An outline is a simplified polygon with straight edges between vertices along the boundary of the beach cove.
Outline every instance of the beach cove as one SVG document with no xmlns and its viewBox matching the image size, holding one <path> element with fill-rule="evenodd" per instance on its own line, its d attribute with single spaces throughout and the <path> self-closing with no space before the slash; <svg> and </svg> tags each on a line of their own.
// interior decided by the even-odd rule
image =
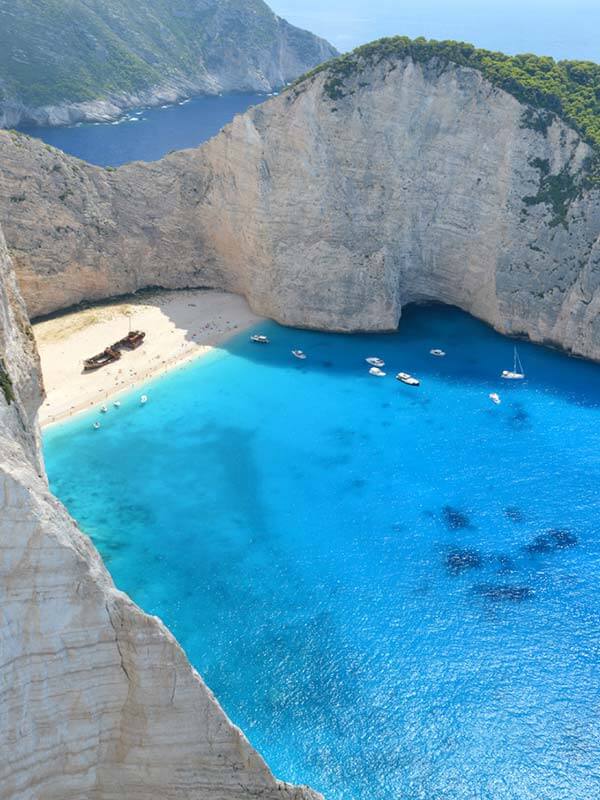
<svg viewBox="0 0 600 800">
<path fill-rule="evenodd" d="M 41 427 L 63 420 L 78 413 L 114 400 L 121 395 L 143 385 L 146 381 L 206 354 L 230 337 L 261 320 L 250 311 L 245 300 L 239 296 L 213 290 L 185 290 L 176 292 L 144 292 L 139 295 L 93 306 L 38 322 L 34 326 L 43 372 L 46 396 L 40 411 Z M 143 330 L 147 335 L 140 349 L 125 352 L 119 361 L 91 373 L 83 373 L 83 361 L 126 335 L 129 330 Z"/>
<path fill-rule="evenodd" d="M 560 800 L 597 795 L 600 731 L 594 709 L 597 684 L 591 656 L 600 647 L 600 551 L 596 535 L 599 437 L 600 379 L 597 366 L 525 342 L 518 345 L 526 374 L 524 382 L 501 381 L 500 371 L 512 367 L 513 342 L 454 308 L 414 307 L 405 311 L 397 334 L 348 336 L 287 329 L 263 320 L 222 343 L 212 354 L 151 381 L 148 404 L 141 408 L 137 392 L 102 417 L 102 430 L 92 430 L 99 408 L 46 430 L 44 448 L 51 488 L 97 546 L 118 587 L 170 627 L 229 715 L 285 781 L 307 781 L 331 800 L 474 797 L 513 800 L 516 784 L 524 797 Z M 400 368 L 421 378 L 420 388 L 404 386 L 393 378 Z M 368 356 L 384 359 L 386 378 L 369 376 Z M 255 329 L 269 335 L 267 347 L 248 341 Z M 305 362 L 291 356 L 295 347 L 307 352 Z M 429 355 L 436 346 L 447 352 L 442 359 Z M 500 406 L 488 398 L 496 390 Z"/>
</svg>

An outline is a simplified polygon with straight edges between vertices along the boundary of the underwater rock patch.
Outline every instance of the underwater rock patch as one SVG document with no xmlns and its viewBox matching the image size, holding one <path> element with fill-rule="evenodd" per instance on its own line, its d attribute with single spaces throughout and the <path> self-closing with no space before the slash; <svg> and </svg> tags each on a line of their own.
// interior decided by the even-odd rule
<svg viewBox="0 0 600 800">
<path fill-rule="evenodd" d="M 483 561 L 482 556 L 477 550 L 471 549 L 466 549 L 458 550 L 451 550 L 447 555 L 445 561 L 448 572 L 453 575 L 458 575 L 465 571 L 482 567 Z"/>
<path fill-rule="evenodd" d="M 521 523 L 525 521 L 525 515 L 522 510 L 515 506 L 511 506 L 504 509 L 504 513 L 506 517 L 510 520 L 515 523 Z"/>
<path fill-rule="evenodd" d="M 442 511 L 444 521 L 448 529 L 455 530 L 468 529 L 472 527 L 469 517 L 463 512 L 450 506 L 445 506 Z"/>
<path fill-rule="evenodd" d="M 544 554 L 551 553 L 578 545 L 578 539 L 571 531 L 564 529 L 552 529 L 547 532 L 536 536 L 534 540 L 524 547 L 529 554 Z"/>
<path fill-rule="evenodd" d="M 488 600 L 496 602 L 502 601 L 521 602 L 530 598 L 535 594 L 531 587 L 525 586 L 506 584 L 499 585 L 483 584 L 479 584 L 473 587 L 473 591 L 480 596 Z"/>
<path fill-rule="evenodd" d="M 528 413 L 521 405 L 516 407 L 515 413 L 509 418 L 509 423 L 511 427 L 515 429 L 519 429 L 524 427 L 530 423 L 530 417 Z"/>
</svg>

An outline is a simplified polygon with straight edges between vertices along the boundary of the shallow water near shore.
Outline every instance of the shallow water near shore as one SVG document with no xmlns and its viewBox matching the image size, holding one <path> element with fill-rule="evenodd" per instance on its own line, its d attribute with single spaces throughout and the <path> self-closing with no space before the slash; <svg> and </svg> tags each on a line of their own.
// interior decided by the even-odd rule
<svg viewBox="0 0 600 800">
<path fill-rule="evenodd" d="M 312 784 L 330 800 L 583 800 L 600 795 L 600 558 L 598 488 L 600 484 L 600 368 L 530 344 L 518 345 L 528 380 L 519 384 L 499 380 L 501 369 L 512 368 L 513 343 L 453 308 L 407 308 L 397 334 L 348 336 L 289 330 L 270 322 L 260 328 L 272 338 L 269 346 L 252 345 L 245 334 L 183 369 L 147 385 L 148 405 L 139 406 L 139 391 L 101 417 L 96 411 L 45 432 L 45 456 L 52 489 L 93 539 L 120 589 L 167 623 L 226 710 L 283 780 Z M 366 356 L 385 358 L 387 378 L 369 377 Z M 422 378 L 416 390 L 393 380 L 401 368 Z M 448 351 L 444 359 L 429 356 L 433 346 Z M 291 349 L 303 348 L 307 361 L 293 359 Z M 503 403 L 493 406 L 488 393 L 499 392 Z"/>
<path fill-rule="evenodd" d="M 136 160 L 151 161 L 159 159 L 173 150 L 195 147 L 217 134 L 222 127 L 232 121 L 235 115 L 243 112 L 267 99 L 267 95 L 241 93 L 215 96 L 202 96 L 159 107 L 134 109 L 124 114 L 120 119 L 106 123 L 80 123 L 72 126 L 54 127 L 20 126 L 19 130 L 79 158 L 100 166 L 118 166 Z"/>
</svg>

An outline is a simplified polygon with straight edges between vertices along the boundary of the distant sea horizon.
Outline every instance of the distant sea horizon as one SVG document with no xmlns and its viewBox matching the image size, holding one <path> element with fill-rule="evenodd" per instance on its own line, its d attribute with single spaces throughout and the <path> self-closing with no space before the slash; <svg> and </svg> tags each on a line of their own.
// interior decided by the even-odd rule
<svg viewBox="0 0 600 800">
<path fill-rule="evenodd" d="M 596 34 L 600 29 L 600 5 L 588 0 L 574 0 L 568 5 L 560 0 L 506 0 L 502 3 L 492 0 L 484 5 L 474 0 L 453 0 L 451 8 L 439 0 L 422 0 L 418 5 L 408 2 L 400 4 L 393 0 L 329 0 L 325 8 L 320 0 L 270 0 L 273 10 L 292 23 L 325 38 L 343 52 L 382 37 L 397 35 L 466 41 L 478 47 L 514 54 L 528 52 L 564 59 L 600 61 L 600 42 Z M 198 96 L 174 105 L 145 109 L 133 109 L 111 123 L 92 123 L 63 127 L 20 126 L 20 130 L 77 157 L 97 165 L 116 167 L 135 160 L 154 161 L 172 151 L 198 146 L 212 137 L 237 114 L 266 99 L 267 95 L 241 93 L 218 96 Z"/>
<path fill-rule="evenodd" d="M 600 4 L 591 0 L 502 0 L 493 0 L 483 3 L 478 0 L 454 0 L 450 3 L 439 0 L 405 0 L 401 3 L 396 0 L 328 0 L 327 4 L 319 0 L 270 0 L 271 9 L 291 23 L 325 38 L 342 52 L 351 50 L 360 45 L 385 36 L 406 35 L 412 38 L 423 36 L 429 39 L 449 39 L 465 41 L 482 48 L 502 51 L 508 54 L 531 53 L 565 59 L 600 61 Z"/>
</svg>

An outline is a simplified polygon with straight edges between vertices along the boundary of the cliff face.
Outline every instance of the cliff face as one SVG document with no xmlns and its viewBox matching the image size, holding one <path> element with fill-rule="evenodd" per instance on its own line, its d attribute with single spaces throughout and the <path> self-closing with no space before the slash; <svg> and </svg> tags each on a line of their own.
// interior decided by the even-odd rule
<svg viewBox="0 0 600 800">
<path fill-rule="evenodd" d="M 600 360 L 600 191 L 578 188 L 591 149 L 556 116 L 544 117 L 488 82 L 479 71 L 450 64 L 416 63 L 409 58 L 399 61 L 385 59 L 348 78 L 342 96 L 332 99 L 325 90 L 327 71 L 308 79 L 283 95 L 236 118 L 219 136 L 197 149 L 176 153 L 156 163 L 127 165 L 114 172 L 88 166 L 32 140 L 0 133 L 0 154 L 3 184 L 0 210 L 29 312 L 35 316 L 77 303 L 157 285 L 169 288 L 200 286 L 220 287 L 245 294 L 255 311 L 291 325 L 341 330 L 391 330 L 397 326 L 403 304 L 431 300 L 456 305 L 503 331 L 554 344 L 579 355 Z"/>
<path fill-rule="evenodd" d="M 67 4 L 32 3 L 27 0 L 0 0 L 0 127 L 12 127 L 23 122 L 46 125 L 68 124 L 80 120 L 108 120 L 120 115 L 125 108 L 171 102 L 185 95 L 226 91 L 270 91 L 335 55 L 335 49 L 322 39 L 288 24 L 274 14 L 262 0 L 174 0 L 104 0 L 95 3 L 72 0 Z"/>
<path fill-rule="evenodd" d="M 297 800 L 317 799 L 312 791 L 278 783 L 238 729 L 232 725 L 168 631 L 157 618 L 147 616 L 115 588 L 94 547 L 48 490 L 38 452 L 36 415 L 41 397 L 36 350 L 0 231 L 0 473 L 0 753 L 0 800 L 180 800 L 231 800 L 252 797 Z"/>
</svg>

